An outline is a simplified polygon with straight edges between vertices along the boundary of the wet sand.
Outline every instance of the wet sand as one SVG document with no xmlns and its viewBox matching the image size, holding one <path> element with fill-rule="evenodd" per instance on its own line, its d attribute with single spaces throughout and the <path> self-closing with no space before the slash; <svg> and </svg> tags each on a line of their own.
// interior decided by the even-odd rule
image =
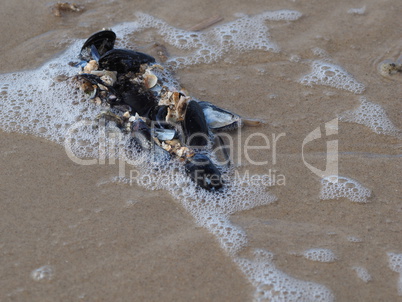
<svg viewBox="0 0 402 302">
<path fill-rule="evenodd" d="M 67 46 L 59 40 L 83 38 L 102 28 L 133 19 L 133 12 L 138 8 L 177 27 L 188 28 L 215 14 L 223 16 L 225 21 L 233 20 L 236 13 L 256 14 L 264 10 L 293 9 L 303 12 L 303 18 L 294 22 L 268 22 L 272 38 L 283 50 L 278 54 L 256 51 L 239 55 L 234 53 L 216 64 L 191 66 L 176 72 L 185 88 L 197 98 L 213 102 L 243 115 L 269 121 L 259 131 L 269 134 L 287 133 L 278 146 L 277 164 L 258 168 L 243 160 L 242 168 L 257 173 L 267 173 L 267 168 L 274 168 L 286 176 L 286 185 L 271 188 L 279 200 L 273 204 L 234 214 L 232 221 L 246 230 L 250 248 L 264 248 L 275 254 L 275 263 L 279 269 L 294 277 L 323 284 L 332 290 L 337 301 L 397 301 L 397 274 L 389 269 L 386 252 L 402 253 L 401 188 L 400 180 L 402 176 L 401 140 L 395 137 L 376 134 L 364 126 L 352 123 L 339 123 L 340 174 L 353 178 L 373 192 L 368 204 L 357 204 L 346 199 L 319 201 L 320 179 L 306 168 L 300 156 L 302 142 L 308 133 L 346 111 L 357 107 L 359 96 L 346 91 L 324 86 L 305 87 L 296 81 L 310 71 L 309 63 L 294 64 L 289 57 L 296 55 L 303 59 L 317 59 L 311 49 L 317 47 L 324 49 L 335 62 L 343 67 L 366 86 L 365 97 L 383 107 L 397 128 L 402 129 L 401 75 L 388 80 L 377 74 L 376 65 L 384 59 L 398 57 L 402 48 L 398 19 L 402 6 L 398 0 L 381 2 L 315 1 L 309 3 L 274 1 L 270 3 L 231 1 L 214 2 L 182 1 L 163 2 L 127 1 L 81 2 L 87 7 L 83 13 L 66 13 L 61 19 L 52 15 L 47 1 L 7 1 L 0 4 L 0 50 L 2 54 L 1 73 L 38 67 Z M 63 147 L 33 136 L 0 132 L 1 184 L 1 278 L 0 301 L 47 301 L 70 300 L 97 301 L 161 301 L 251 301 L 255 290 L 239 269 L 220 247 L 214 235 L 195 225 L 192 217 L 176 202 L 162 191 L 148 191 L 140 187 L 108 182 L 118 172 L 116 166 L 79 166 L 68 158 Z M 330 248 L 339 259 L 333 263 L 312 262 L 296 255 L 311 247 Z M 308 149 L 307 160 L 322 169 L 325 165 L 325 141 Z M 45 265 L 50 265 L 55 269 L 51 280 L 33 281 L 31 271 Z M 365 266 L 374 279 L 366 284 L 351 269 L 355 265 Z M 142 36 L 136 41 L 141 51 L 152 53 L 152 37 Z M 258 151 L 252 154 L 256 160 L 272 160 L 272 153 Z M 364 15 L 347 14 L 347 9 L 364 6 L 366 10 Z M 348 241 L 348 235 L 363 239 L 359 244 Z M 243 140 L 256 129 L 243 130 Z M 174 55 L 179 52 L 167 45 L 169 52 Z"/>
<path fill-rule="evenodd" d="M 169 198 L 161 198 L 159 192 L 151 192 L 137 188 L 133 190 L 122 185 L 99 183 L 116 173 L 116 168 L 98 166 L 90 169 L 75 164 L 66 157 L 64 148 L 39 139 L 27 136 L 3 133 L 1 142 L 2 182 L 1 224 L 2 276 L 1 296 L 3 301 L 59 301 L 63 300 L 106 301 L 142 300 L 153 301 L 223 300 L 244 301 L 249 299 L 252 290 L 238 269 L 219 247 L 213 236 L 202 229 L 195 226 L 190 216 Z M 54 267 L 53 280 L 38 282 L 31 279 L 31 271 L 45 265 Z"/>
</svg>

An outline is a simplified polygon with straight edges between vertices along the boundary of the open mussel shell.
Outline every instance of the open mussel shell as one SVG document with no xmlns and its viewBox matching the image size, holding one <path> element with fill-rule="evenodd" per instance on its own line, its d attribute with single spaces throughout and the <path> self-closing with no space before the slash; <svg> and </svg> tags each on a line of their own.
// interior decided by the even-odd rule
<svg viewBox="0 0 402 302">
<path fill-rule="evenodd" d="M 196 153 L 193 157 L 189 158 L 187 163 L 185 165 L 185 171 L 196 184 L 201 187 L 208 190 L 219 190 L 223 185 L 223 181 L 222 176 L 219 170 L 207 156 L 199 153 Z"/>
<path fill-rule="evenodd" d="M 176 129 L 176 125 L 172 122 L 166 120 L 166 118 L 168 114 L 168 106 L 164 105 L 158 105 L 151 109 L 148 116 L 147 116 L 151 121 L 153 123 L 153 127 L 155 127 L 163 129 Z"/>
<path fill-rule="evenodd" d="M 156 124 L 157 125 L 163 128 L 170 125 L 166 122 L 166 117 L 168 113 L 168 106 L 164 105 L 160 105 L 162 106 L 156 106 L 153 111 L 152 114 L 151 118 Z"/>
<path fill-rule="evenodd" d="M 116 71 L 119 73 L 127 73 L 131 71 L 135 73 L 139 72 L 141 64 L 149 63 L 153 63 L 156 61 L 153 57 L 143 53 L 129 50 L 121 49 L 112 49 L 101 56 L 99 60 L 99 64 L 100 68 L 108 70 Z"/>
<path fill-rule="evenodd" d="M 227 131 L 234 130 L 238 128 L 241 128 L 243 124 L 240 116 L 218 107 L 208 102 L 201 101 L 197 104 L 199 104 L 203 111 L 205 118 L 210 129 L 214 131 Z"/>
<path fill-rule="evenodd" d="M 137 151 L 146 151 L 150 152 L 149 160 L 160 161 L 168 161 L 171 157 L 170 153 L 165 150 L 155 143 L 152 133 L 151 129 L 147 126 L 145 122 L 140 119 L 137 119 L 133 122 L 131 136 L 132 137 L 131 142 L 134 146 Z"/>
<path fill-rule="evenodd" d="M 132 137 L 136 137 L 139 141 L 141 146 L 145 149 L 150 149 L 153 142 L 151 131 L 151 129 L 147 126 L 145 122 L 140 119 L 135 119 L 137 120 L 133 121 L 132 128 L 132 134 L 131 132 Z"/>
<path fill-rule="evenodd" d="M 91 74 L 84 73 L 75 76 L 73 80 L 80 84 L 80 89 L 82 90 L 90 96 L 90 98 L 95 98 L 101 90 L 102 91 L 107 91 L 109 95 L 110 94 L 112 95 L 116 95 L 116 92 L 113 87 L 112 87 L 104 82 L 99 76 Z"/>
<path fill-rule="evenodd" d="M 90 36 L 83 45 L 80 54 L 80 59 L 87 61 L 94 59 L 94 52 L 96 52 L 95 56 L 99 55 L 100 56 L 104 55 L 107 52 L 113 49 L 116 38 L 116 34 L 110 30 L 102 30 Z"/>
<path fill-rule="evenodd" d="M 215 162 L 221 167 L 224 167 L 229 168 L 231 164 L 231 152 L 230 143 L 226 142 L 224 137 L 217 133 L 213 138 L 213 144 L 212 146 L 214 158 Z"/>
<path fill-rule="evenodd" d="M 154 128 L 155 136 L 161 141 L 170 141 L 177 137 L 177 131 L 172 129 L 166 129 L 156 128 L 155 130 Z"/>
<path fill-rule="evenodd" d="M 198 102 L 192 100 L 188 102 L 186 111 L 183 123 L 183 128 L 186 139 L 186 144 L 191 147 L 196 148 L 201 148 L 208 145 L 209 137 L 209 131 L 207 123 L 205 117 L 204 113 Z"/>
</svg>

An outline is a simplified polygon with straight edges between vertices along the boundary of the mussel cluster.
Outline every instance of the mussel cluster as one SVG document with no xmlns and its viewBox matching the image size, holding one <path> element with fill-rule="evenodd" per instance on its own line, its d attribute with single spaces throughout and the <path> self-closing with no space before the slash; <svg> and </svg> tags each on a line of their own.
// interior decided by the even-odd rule
<svg viewBox="0 0 402 302">
<path fill-rule="evenodd" d="M 102 114 L 104 118 L 112 120 L 125 131 L 129 132 L 133 144 L 137 149 L 155 151 L 163 158 L 169 160 L 179 159 L 184 162 L 186 172 L 199 187 L 209 190 L 219 190 L 223 185 L 223 178 L 221 174 L 221 168 L 214 164 L 207 154 L 214 137 L 214 133 L 218 131 L 235 129 L 242 126 L 245 120 L 239 116 L 206 102 L 197 101 L 188 96 L 182 91 L 178 91 L 168 86 L 157 76 L 157 72 L 165 68 L 158 64 L 152 56 L 132 50 L 114 48 L 116 35 L 112 30 L 102 30 L 89 37 L 83 45 L 79 55 L 81 62 L 77 64 L 81 69 L 80 73 L 74 77 L 74 82 L 78 84 L 79 88 L 98 104 L 108 104 L 111 110 Z"/>
</svg>

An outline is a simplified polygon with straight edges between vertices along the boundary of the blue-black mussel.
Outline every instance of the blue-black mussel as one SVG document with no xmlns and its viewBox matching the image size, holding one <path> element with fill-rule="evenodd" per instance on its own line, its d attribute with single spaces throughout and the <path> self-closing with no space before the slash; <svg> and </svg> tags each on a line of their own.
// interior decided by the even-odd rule
<svg viewBox="0 0 402 302">
<path fill-rule="evenodd" d="M 83 45 L 79 55 L 80 59 L 85 61 L 94 60 L 98 60 L 100 56 L 104 55 L 107 52 L 113 49 L 116 38 L 116 34 L 110 30 L 102 30 L 92 35 L 87 39 Z"/>
<path fill-rule="evenodd" d="M 196 148 L 202 148 L 208 145 L 209 139 L 209 131 L 205 116 L 203 111 L 198 102 L 192 100 L 187 103 L 187 106 L 183 123 L 183 128 L 186 138 L 186 144 L 191 147 Z"/>
<path fill-rule="evenodd" d="M 199 186 L 205 189 L 210 190 L 219 190 L 223 185 L 223 179 L 220 171 L 215 165 L 207 156 L 203 154 L 197 153 L 192 157 L 187 160 L 185 167 L 186 172 L 195 183 Z"/>
<path fill-rule="evenodd" d="M 132 82 L 128 77 L 121 76 L 115 85 L 116 90 L 118 91 L 119 99 L 121 102 L 130 106 L 132 110 L 132 114 L 138 113 L 140 116 L 148 118 L 151 112 L 157 106 L 158 102 L 156 97 L 153 92 L 148 89 L 142 85 L 138 83 Z"/>
<path fill-rule="evenodd" d="M 73 81 L 77 82 L 81 90 L 86 94 L 92 99 L 98 96 L 102 100 L 106 101 L 110 104 L 114 104 L 117 100 L 118 96 L 118 92 L 109 84 L 102 80 L 100 76 L 92 74 L 82 73 L 83 74 L 76 75 L 73 79 Z"/>
<path fill-rule="evenodd" d="M 84 44 L 79 55 L 81 62 L 75 66 L 82 66 L 82 73 L 74 77 L 75 81 L 80 83 L 80 88 L 92 98 L 97 98 L 96 103 L 107 102 L 112 108 L 99 116 L 113 122 L 127 133 L 131 135 L 127 143 L 131 154 L 135 156 L 139 152 L 150 152 L 149 160 L 155 160 L 164 166 L 173 159 L 183 162 L 185 171 L 194 182 L 201 188 L 212 191 L 220 190 L 224 184 L 220 168 L 230 167 L 230 151 L 222 138 L 216 132 L 236 129 L 244 125 L 259 125 L 260 121 L 244 119 L 237 115 L 207 102 L 202 102 L 192 99 L 180 91 L 173 89 L 159 79 L 155 70 L 165 70 L 162 66 L 155 64 L 155 59 L 151 56 L 137 51 L 114 48 L 116 36 L 112 30 L 103 30 L 92 35 Z M 214 147 L 214 159 L 219 165 L 213 162 L 207 155 Z"/>
<path fill-rule="evenodd" d="M 155 62 L 155 59 L 151 56 L 143 53 L 130 50 L 120 49 L 112 49 L 100 57 L 99 62 L 99 67 L 103 69 L 116 71 L 121 74 L 125 74 L 129 72 L 133 72 L 136 73 L 140 71 L 140 66 L 143 64 L 150 64 Z"/>
<path fill-rule="evenodd" d="M 140 118 L 136 118 L 132 123 L 130 145 L 131 143 L 130 149 L 133 149 L 139 152 L 145 151 L 149 153 L 149 159 L 157 162 L 164 163 L 168 161 L 172 158 L 171 154 L 159 146 L 154 139 L 155 135 L 152 131 L 150 127 Z"/>
</svg>

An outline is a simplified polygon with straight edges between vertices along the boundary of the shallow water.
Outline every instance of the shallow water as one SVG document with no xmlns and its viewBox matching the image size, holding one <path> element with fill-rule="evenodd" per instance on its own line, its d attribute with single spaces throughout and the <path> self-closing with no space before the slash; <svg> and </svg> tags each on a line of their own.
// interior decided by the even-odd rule
<svg viewBox="0 0 402 302">
<path fill-rule="evenodd" d="M 232 134 L 237 147 L 233 154 L 241 176 L 270 174 L 276 177 L 278 184 L 265 190 L 276 197 L 276 202 L 256 207 L 256 196 L 248 196 L 251 209 L 230 215 L 231 227 L 246 237 L 240 249 L 233 251 L 220 241 L 225 237 L 206 225 L 215 237 L 193 223 L 200 217 L 187 208 L 193 216 L 183 209 L 184 201 L 172 198 L 165 190 L 149 191 L 140 186 L 112 183 L 111 179 L 119 173 L 117 165 L 80 166 L 71 162 L 61 146 L 36 137 L 2 133 L 1 149 L 5 198 L 2 202 L 2 239 L 4 282 L 1 292 L 2 299 L 50 300 L 62 296 L 72 299 L 95 300 L 136 296 L 140 299 L 197 300 L 213 299 L 248 300 L 270 297 L 279 300 L 302 299 L 291 292 L 303 293 L 308 301 L 314 293 L 296 280 L 315 283 L 324 300 L 353 301 L 397 300 L 400 275 L 391 264 L 389 253 L 401 254 L 401 136 L 397 129 L 402 129 L 401 73 L 385 78 L 377 72 L 377 64 L 386 59 L 397 60 L 402 48 L 402 42 L 397 22 L 401 4 L 397 1 L 353 3 L 279 1 L 266 4 L 255 1 L 246 4 L 230 1 L 204 3 L 173 1 L 168 6 L 162 2 L 83 2 L 87 8 L 83 13 L 69 13 L 60 18 L 52 16 L 47 2 L 39 2 L 29 8 L 30 18 L 41 20 L 39 27 L 31 28 L 26 22 L 28 10 L 17 8 L 10 2 L 5 2 L 2 18 L 1 48 L 4 58 L 1 73 L 37 68 L 64 50 L 76 39 L 82 39 L 103 27 L 121 28 L 117 24 L 136 20 L 135 13 L 138 9 L 177 28 L 186 29 L 214 15 L 221 15 L 225 20 L 202 32 L 207 36 L 216 28 L 238 19 L 280 9 L 296 10 L 303 16 L 293 21 L 263 21 L 269 29 L 270 38 L 281 50 L 276 52 L 259 49 L 244 51 L 231 45 L 216 62 L 196 64 L 177 69 L 176 76 L 182 85 L 193 97 L 211 102 L 247 117 L 264 119 L 268 123 L 259 128 L 246 128 Z M 338 175 L 354 180 L 372 193 L 366 202 L 354 202 L 347 198 L 321 200 L 322 177 L 313 173 L 306 163 L 321 170 L 326 169 L 327 141 L 338 141 Z M 360 106 L 362 96 L 368 101 L 382 107 L 393 130 L 381 135 L 378 127 L 339 120 L 337 125 L 324 129 L 327 123 Z M 366 89 L 355 93 L 349 89 L 337 88 L 325 79 L 309 88 L 299 81 L 312 72 L 313 62 L 333 65 Z M 155 28 L 132 37 L 128 44 L 156 56 L 154 42 L 164 43 L 171 58 L 191 54 L 192 50 L 178 50 L 172 41 L 165 40 Z M 246 140 L 257 131 L 269 137 L 271 148 L 245 151 Z M 312 249 L 322 249 L 336 258 L 329 262 L 312 261 L 312 257 L 303 256 Z M 41 280 L 32 279 L 31 272 L 46 265 L 52 266 Z M 317 128 L 328 135 L 303 145 L 309 134 Z M 358 276 L 355 267 L 361 267 L 372 277 L 367 282 Z M 366 7 L 364 14 L 349 14 L 348 9 Z M 252 260 L 256 266 L 243 274 L 240 269 Z M 275 289 L 272 280 L 284 281 L 284 286 Z M 4 11 L 19 11 L 14 20 Z M 272 143 L 281 134 L 274 154 Z M 265 143 L 257 137 L 252 143 L 259 146 Z M 95 283 L 102 286 L 98 291 L 90 287 Z M 375 123 L 385 115 L 377 112 Z M 15 38 L 10 41 L 7 32 L 12 32 Z M 10 130 L 9 125 L 3 121 L 2 128 Z M 184 287 L 177 285 L 186 280 Z"/>
</svg>

